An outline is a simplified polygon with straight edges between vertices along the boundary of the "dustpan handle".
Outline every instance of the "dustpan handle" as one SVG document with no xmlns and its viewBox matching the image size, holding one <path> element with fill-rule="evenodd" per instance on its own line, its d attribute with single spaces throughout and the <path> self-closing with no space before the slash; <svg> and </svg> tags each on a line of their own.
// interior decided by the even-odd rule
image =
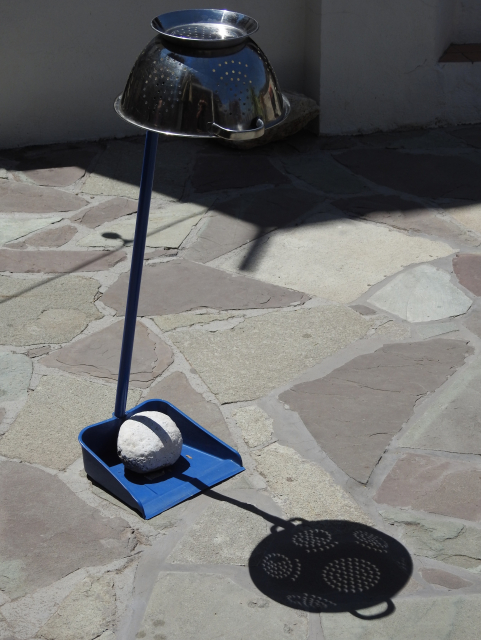
<svg viewBox="0 0 481 640">
<path fill-rule="evenodd" d="M 114 416 L 120 418 L 125 416 L 135 332 L 144 256 L 153 183 L 158 137 L 158 132 L 146 131 L 146 137 L 138 204 L 138 208 L 133 248 L 124 327 L 117 388 Z"/>
</svg>

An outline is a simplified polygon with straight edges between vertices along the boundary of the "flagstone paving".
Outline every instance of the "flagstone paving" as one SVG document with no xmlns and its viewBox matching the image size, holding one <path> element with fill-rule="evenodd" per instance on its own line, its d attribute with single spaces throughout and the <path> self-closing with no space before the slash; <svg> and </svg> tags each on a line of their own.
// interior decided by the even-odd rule
<svg viewBox="0 0 481 640">
<path fill-rule="evenodd" d="M 481 520 L 481 469 L 478 465 L 454 460 L 448 460 L 438 457 L 406 454 L 398 460 L 374 497 L 377 502 L 402 507 L 408 507 L 417 510 L 474 521 Z"/>
<path fill-rule="evenodd" d="M 0 542 L 2 562 L 2 591 L 8 596 L 14 598 L 25 595 L 64 577 L 82 567 L 108 563 L 114 559 L 132 555 L 130 538 L 132 534 L 126 521 L 119 518 L 107 518 L 73 494 L 59 478 L 32 466 L 10 461 L 2 461 L 0 465 L 2 520 L 3 533 Z M 18 509 L 20 501 L 23 509 Z"/>
<path fill-rule="evenodd" d="M 242 276 L 236 277 L 223 271 L 182 259 L 175 259 L 167 262 L 150 265 L 144 270 L 139 305 L 139 315 L 153 315 L 174 314 L 201 308 L 225 310 L 230 309 L 274 308 L 304 302 L 309 298 L 308 294 L 264 283 Z M 129 273 L 125 273 L 112 285 L 102 297 L 103 304 L 123 313 L 125 305 Z"/>
<path fill-rule="evenodd" d="M 77 271 L 104 271 L 114 266 L 125 259 L 126 255 L 124 251 L 101 252 L 97 251 L 66 251 L 60 252 L 48 251 L 29 251 L 10 249 L 0 250 L 0 268 L 1 272 L 20 273 L 71 273 Z"/>
<path fill-rule="evenodd" d="M 418 201 L 405 199 L 394 195 L 375 195 L 334 200 L 333 206 L 352 216 L 387 225 L 394 228 L 423 233 L 479 247 L 480 239 L 476 235 L 471 235 L 447 218 L 440 215 L 441 212 L 433 211 Z"/>
<path fill-rule="evenodd" d="M 481 207 L 479 203 L 470 203 L 465 206 L 455 206 L 449 209 L 449 213 L 454 219 L 466 228 L 477 233 L 477 234 L 481 233 Z"/>
<path fill-rule="evenodd" d="M 103 315 L 93 303 L 99 288 L 98 280 L 70 275 L 60 278 L 56 277 L 39 279 L 22 279 L 1 275 L 0 280 L 0 344 L 11 344 L 19 346 L 49 343 L 63 343 L 71 340 L 85 329 L 91 321 L 99 318 Z"/>
<path fill-rule="evenodd" d="M 424 569 L 420 571 L 422 577 L 429 583 L 450 589 L 460 589 L 472 585 L 472 583 L 446 571 L 435 569 Z"/>
<path fill-rule="evenodd" d="M 280 395 L 279 399 L 287 404 L 290 410 L 297 412 L 318 443 L 337 465 L 352 477 L 362 482 L 366 482 L 392 438 L 408 420 L 420 398 L 443 384 L 464 362 L 465 357 L 473 351 L 464 342 L 439 339 L 418 343 L 388 345 L 373 353 L 359 356 L 322 378 L 297 385 Z"/>
<path fill-rule="evenodd" d="M 137 201 L 125 198 L 115 197 L 89 208 L 71 216 L 71 220 L 80 222 L 85 226 L 91 228 L 95 228 L 104 223 L 110 222 L 118 218 L 137 212 Z"/>
<path fill-rule="evenodd" d="M 450 386 L 446 388 L 442 394 L 437 394 L 419 418 L 415 419 L 400 440 L 400 445 L 404 447 L 461 453 L 481 454 L 481 418 L 477 406 L 477 396 L 481 379 L 481 360 L 476 359 L 461 371 Z"/>
<path fill-rule="evenodd" d="M 0 152 L 0 640 L 181 640 L 265 638 L 307 640 L 478 640 L 480 621 L 481 577 L 481 342 L 481 237 L 480 126 L 444 129 L 319 138 L 305 131 L 258 149 L 236 150 L 203 140 L 160 139 L 128 401 L 129 408 L 147 399 L 162 397 L 240 453 L 246 471 L 147 521 L 85 476 L 78 437 L 81 428 L 110 417 L 113 412 L 144 138 L 58 145 Z M 327 579 L 336 573 L 330 559 L 314 577 L 315 567 L 337 549 L 334 531 L 343 531 L 341 520 L 360 522 L 401 541 L 413 559 L 413 576 L 398 563 L 405 585 L 398 594 L 383 592 L 377 602 L 393 597 L 395 609 L 383 615 L 387 603 L 352 613 L 332 613 L 339 594 Z M 377 581 L 383 540 L 360 528 L 348 556 L 361 571 L 351 579 Z M 289 527 L 302 527 L 291 538 L 311 552 L 309 566 L 272 549 L 262 556 L 255 549 Z M 289 608 L 256 587 L 250 572 L 263 569 L 292 588 Z M 308 573 L 325 589 L 320 596 L 299 585 Z"/>
<path fill-rule="evenodd" d="M 0 183 L 0 212 L 20 213 L 36 213 L 41 214 L 55 212 L 66 212 L 75 211 L 87 205 L 87 201 L 83 198 L 68 192 L 7 180 Z"/>
<path fill-rule="evenodd" d="M 71 373 L 86 373 L 104 379 L 117 380 L 120 357 L 118 346 L 122 339 L 124 324 L 121 320 L 95 333 L 80 339 L 52 352 L 49 356 L 41 360 L 42 365 L 67 371 Z M 143 388 L 147 387 L 164 371 L 172 364 L 174 358 L 171 348 L 160 339 L 158 335 L 151 332 L 141 322 L 137 322 L 135 337 L 135 349 L 133 354 L 130 379 L 133 386 Z"/>
<path fill-rule="evenodd" d="M 229 252 L 275 229 L 291 223 L 314 209 L 318 208 L 323 199 L 316 194 L 289 186 L 283 186 L 276 188 L 269 188 L 241 198 L 237 197 L 220 202 L 216 201 L 203 228 L 199 232 L 195 242 L 185 250 L 184 255 L 188 258 L 198 262 L 204 263 Z"/>
<path fill-rule="evenodd" d="M 2 216 L 0 219 L 0 244 L 4 244 L 27 235 L 44 227 L 62 220 L 60 216 L 39 217 L 25 216 Z"/>
<path fill-rule="evenodd" d="M 279 185 L 286 184 L 290 182 L 287 176 L 274 167 L 267 156 L 242 154 L 234 152 L 227 163 L 224 155 L 200 155 L 196 161 L 193 172 L 192 181 L 194 187 L 199 193 L 231 189 L 241 189 L 264 184 Z"/>
<path fill-rule="evenodd" d="M 76 227 L 68 224 L 40 232 L 29 237 L 26 243 L 31 246 L 56 248 L 62 246 L 71 240 L 77 233 Z"/>
<path fill-rule="evenodd" d="M 439 155 L 415 153 L 405 153 L 392 150 L 350 150 L 336 156 L 336 160 L 355 173 L 361 175 L 373 182 L 390 188 L 396 191 L 428 198 L 448 198 L 464 200 L 478 200 L 481 196 L 481 185 L 479 181 L 479 166 L 466 157 L 457 155 Z"/>
<path fill-rule="evenodd" d="M 471 595 L 463 597 L 458 596 L 430 598 L 416 598 L 400 600 L 395 615 L 371 621 L 364 621 L 347 614 L 336 615 L 323 614 L 321 624 L 326 640 L 383 640 L 390 638 L 401 640 L 423 639 L 428 640 L 476 640 L 481 617 L 479 609 L 481 602 L 479 595 Z"/>
<path fill-rule="evenodd" d="M 263 281 L 306 292 L 312 295 L 343 303 L 353 302 L 377 283 L 412 263 L 424 262 L 452 254 L 452 248 L 444 243 L 407 235 L 381 225 L 371 225 L 355 220 L 350 220 L 331 212 L 312 216 L 302 225 L 281 230 L 261 239 L 257 244 L 251 243 L 213 261 L 210 265 L 238 273 L 246 273 Z"/>
<path fill-rule="evenodd" d="M 332 305 L 292 311 L 279 311 L 249 318 L 230 329 L 213 333 L 201 330 L 189 332 L 180 331 L 170 334 L 170 338 L 200 375 L 222 404 L 255 399 L 261 397 L 327 357 L 332 355 L 366 334 L 370 327 L 370 323 L 352 310 L 339 306 Z"/>
<path fill-rule="evenodd" d="M 463 255 L 457 255 L 453 260 L 453 269 L 460 284 L 477 296 L 481 295 L 481 255 L 461 254 Z"/>
<path fill-rule="evenodd" d="M 179 247 L 193 228 L 201 219 L 203 215 L 207 210 L 206 206 L 190 203 L 177 203 L 158 210 L 151 208 L 147 233 L 146 246 L 156 248 L 160 247 L 175 248 Z M 87 235 L 77 242 L 77 246 L 106 247 L 118 246 L 120 242 L 132 242 L 134 236 L 136 219 L 132 216 L 128 219 L 105 223 L 98 227 L 95 233 Z M 115 234 L 117 238 L 111 236 Z"/>
<path fill-rule="evenodd" d="M 234 448 L 235 443 L 220 409 L 217 404 L 209 401 L 191 386 L 186 376 L 182 372 L 178 371 L 163 378 L 152 386 L 143 400 L 161 398 L 173 404 L 199 424 L 203 426 L 219 438 Z"/>
<path fill-rule="evenodd" d="M 461 315 L 467 312 L 473 302 L 461 290 L 451 283 L 449 274 L 428 264 L 407 270 L 396 277 L 370 297 L 368 301 L 381 309 L 410 322 L 424 322 L 438 320 Z"/>
<path fill-rule="evenodd" d="M 97 385 L 79 378 L 67 376 L 49 375 L 42 378 L 13 424 L 0 442 L 0 455 L 55 469 L 65 469 L 79 457 L 80 449 L 77 439 L 77 435 L 83 427 L 110 418 L 115 396 L 115 388 L 109 385 Z M 134 406 L 140 397 L 140 390 L 130 390 L 128 401 L 129 406 Z"/>
</svg>

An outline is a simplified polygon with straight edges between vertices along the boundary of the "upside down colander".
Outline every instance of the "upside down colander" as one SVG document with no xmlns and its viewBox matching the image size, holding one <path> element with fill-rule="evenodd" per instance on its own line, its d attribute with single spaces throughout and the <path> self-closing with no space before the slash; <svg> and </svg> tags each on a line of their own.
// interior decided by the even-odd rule
<svg viewBox="0 0 481 640">
<path fill-rule="evenodd" d="M 190 10 L 173 12 L 159 16 L 151 24 L 158 33 L 140 54 L 130 74 L 124 92 L 115 101 L 115 109 L 121 117 L 137 126 L 166 134 L 193 137 L 218 137 L 242 141 L 262 136 L 265 130 L 282 122 L 289 113 L 289 103 L 282 94 L 275 74 L 267 58 L 260 48 L 249 36 L 258 29 L 257 21 L 237 12 L 214 10 Z"/>
</svg>

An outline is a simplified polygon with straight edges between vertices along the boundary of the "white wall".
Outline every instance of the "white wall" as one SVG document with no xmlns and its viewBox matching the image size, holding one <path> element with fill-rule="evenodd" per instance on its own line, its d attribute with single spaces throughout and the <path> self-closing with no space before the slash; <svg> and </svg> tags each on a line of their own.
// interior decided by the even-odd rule
<svg viewBox="0 0 481 640">
<path fill-rule="evenodd" d="M 443 78 L 436 65 L 440 56 L 450 42 L 453 17 L 453 0 L 433 0 L 429 3 L 414 0 L 322 0 L 321 37 L 321 85 L 320 89 L 321 129 L 322 133 L 344 133 L 393 129 L 404 126 L 421 126 L 435 123 L 443 98 Z"/>
<path fill-rule="evenodd" d="M 115 97 L 122 91 L 133 63 L 144 46 L 156 34 L 150 27 L 151 19 L 161 13 L 180 8 L 177 0 L 0 0 L 0 148 L 132 134 L 139 130 L 125 124 L 115 113 L 112 106 Z M 255 38 L 273 64 L 282 86 L 299 91 L 303 88 L 305 42 L 304 37 L 305 23 L 304 0 L 246 0 L 188 0 L 183 7 L 190 8 L 209 6 L 234 9 L 256 17 L 261 27 Z"/>
<path fill-rule="evenodd" d="M 305 9 L 305 47 L 304 52 L 305 58 L 303 80 L 303 92 L 310 97 L 319 102 L 321 73 L 321 34 L 322 4 L 321 0 L 306 0 Z"/>
<path fill-rule="evenodd" d="M 324 134 L 345 134 L 410 127 L 481 122 L 481 64 L 438 64 L 439 58 L 451 42 L 481 42 L 481 0 L 189 0 L 185 8 L 208 5 L 242 11 L 256 18 L 261 27 L 255 38 L 272 62 L 283 88 L 303 92 L 318 101 L 321 109 L 320 132 Z M 157 14 L 180 8 L 177 0 L 0 0 L 0 148 L 125 135 L 138 131 L 118 118 L 112 108 L 113 99 L 122 91 L 130 69 L 141 49 L 155 34 L 150 27 L 150 19 Z"/>
<path fill-rule="evenodd" d="M 320 132 L 329 134 L 369 132 L 379 130 L 392 130 L 398 128 L 481 122 L 481 63 L 439 63 L 439 58 L 451 42 L 481 42 L 481 0 L 432 0 L 428 2 L 413 0 L 322 0 L 321 28 Z"/>
<path fill-rule="evenodd" d="M 481 0 L 456 0 L 455 27 L 455 31 L 453 35 L 453 41 L 456 43 L 477 43 L 481 42 Z"/>
</svg>

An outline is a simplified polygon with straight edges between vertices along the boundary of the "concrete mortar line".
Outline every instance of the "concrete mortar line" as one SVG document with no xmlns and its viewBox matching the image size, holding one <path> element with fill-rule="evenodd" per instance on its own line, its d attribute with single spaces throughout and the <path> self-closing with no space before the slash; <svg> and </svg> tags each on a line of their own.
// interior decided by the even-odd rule
<svg viewBox="0 0 481 640">
<path fill-rule="evenodd" d="M 160 572 L 180 572 L 215 573 L 229 576 L 237 583 L 250 591 L 254 591 L 260 594 L 251 581 L 246 568 L 235 565 L 181 565 L 168 563 L 167 558 L 181 540 L 190 530 L 192 526 L 209 506 L 215 503 L 215 499 L 207 494 L 197 496 L 197 500 L 189 505 L 188 510 L 169 533 L 157 538 L 153 544 L 158 550 L 161 545 L 162 550 L 155 553 L 156 573 L 152 576 L 152 561 L 153 548 L 142 550 L 138 571 L 146 569 L 139 566 L 143 561 L 149 569 L 149 576 L 138 574 L 137 580 L 144 581 L 140 589 L 138 585 L 133 589 L 138 591 L 138 596 L 134 595 L 143 605 L 143 609 L 133 606 L 124 616 L 129 619 L 133 608 L 133 617 L 137 616 L 138 627 L 141 623 L 144 611 L 149 601 L 146 595 L 147 586 L 149 597 Z M 233 488 L 222 491 L 222 484 L 219 489 L 215 489 L 217 492 L 240 499 L 244 499 L 248 504 L 256 504 L 268 512 L 273 512 L 275 516 L 280 513 L 280 509 L 269 496 L 251 489 L 245 489 Z"/>
<path fill-rule="evenodd" d="M 478 355 L 477 348 L 474 353 L 466 357 L 463 364 L 448 377 L 446 381 L 435 390 L 419 396 L 414 405 L 412 413 L 410 417 L 393 437 L 384 452 L 382 457 L 374 469 L 369 479 L 368 484 L 369 488 L 376 491 L 388 473 L 387 469 L 388 461 L 384 462 L 385 456 L 393 456 L 397 459 L 401 454 L 405 452 L 406 448 L 399 445 L 399 442 L 403 436 L 422 416 L 429 408 L 455 381 L 470 364 L 472 362 L 477 359 Z M 434 336 L 434 338 L 449 340 L 452 339 L 460 339 L 460 337 L 448 335 Z M 466 454 L 462 454 L 465 460 Z M 421 450 L 414 450 L 420 453 Z M 475 454 L 472 454 L 474 460 Z"/>
<path fill-rule="evenodd" d="M 432 266 L 452 273 L 452 266 L 447 268 L 441 261 L 449 261 L 449 265 L 452 265 L 452 260 L 458 252 L 453 250 L 453 253 L 447 256 L 429 261 L 414 263 L 409 264 L 395 273 L 384 278 L 379 282 L 375 283 L 369 287 L 369 289 L 356 299 L 345 304 L 351 305 L 356 304 L 366 304 L 374 308 L 379 313 L 387 314 L 394 319 L 400 320 L 399 318 L 393 314 L 376 306 L 373 302 L 369 301 L 369 298 L 382 289 L 397 277 L 418 267 L 424 265 Z M 473 294 L 471 292 L 468 297 L 472 298 Z M 449 318 L 444 319 L 448 320 Z"/>
<path fill-rule="evenodd" d="M 229 578 L 241 587 L 254 592 L 253 595 L 269 597 L 259 591 L 250 578 L 248 567 L 240 565 L 226 564 L 185 564 L 164 562 L 159 567 L 159 573 L 184 573 L 209 574 L 221 575 Z"/>
<path fill-rule="evenodd" d="M 289 171 L 288 167 L 284 166 L 281 159 L 276 159 L 283 167 L 283 173 L 289 177 L 293 185 L 308 192 L 307 186 L 311 188 L 313 193 L 322 194 L 326 199 L 340 195 L 333 191 L 322 190 L 320 187 L 316 187 L 304 181 L 293 173 Z M 360 190 L 355 193 L 348 194 L 351 196 L 357 197 L 365 195 L 373 195 L 365 190 L 375 191 L 372 187 L 372 183 L 366 178 L 360 174 L 355 173 L 347 167 L 345 167 L 339 163 L 342 168 L 353 177 L 357 178 L 362 183 L 365 189 L 360 188 Z M 298 158 L 304 155 L 314 157 L 312 156 L 317 156 L 321 158 L 327 158 L 335 160 L 331 152 L 321 150 L 314 154 L 299 154 Z M 343 193 L 341 197 L 345 197 Z"/>
<path fill-rule="evenodd" d="M 74 380 L 88 381 L 92 383 L 112 388 L 116 388 L 116 381 L 108 378 L 102 378 L 85 373 L 79 372 L 81 373 L 67 371 L 62 369 L 57 369 L 53 367 L 47 367 L 41 364 L 41 362 L 37 362 L 34 366 L 38 367 L 36 373 L 38 376 L 36 387 L 41 377 L 48 376 L 60 376 L 69 377 Z M 134 389 L 139 389 L 136 387 L 131 387 Z M 31 389 L 35 391 L 35 388 Z"/>
<path fill-rule="evenodd" d="M 67 598 L 80 582 L 86 578 L 98 579 L 107 574 L 112 574 L 115 584 L 115 577 L 121 575 L 135 563 L 136 559 L 131 557 L 127 557 L 113 561 L 105 565 L 101 565 L 90 567 L 84 567 L 77 569 L 48 585 L 39 588 L 32 592 L 15 600 L 10 600 L 1 605 L 0 609 L 8 623 L 8 618 L 13 616 L 6 616 L 7 609 L 14 609 L 18 617 L 24 608 L 23 614 L 28 614 L 32 606 L 32 602 L 38 605 L 40 603 L 43 608 L 51 606 L 51 615 L 47 618 L 50 619 L 57 612 L 63 601 Z M 46 620 L 37 622 L 37 630 L 33 632 L 36 634 Z M 117 602 L 117 594 L 115 594 L 115 599 Z M 21 636 L 25 637 L 23 631 Z M 28 619 L 24 621 L 28 623 Z"/>
<path fill-rule="evenodd" d="M 174 355 L 174 361 L 168 368 L 153 380 L 151 385 L 147 389 L 143 390 L 143 396 L 147 395 L 148 391 L 158 382 L 166 378 L 173 373 L 180 372 L 184 374 L 194 390 L 202 394 L 206 400 L 219 406 L 217 399 L 202 379 L 197 372 L 193 373 L 191 365 L 177 346 L 173 342 L 167 334 L 171 332 L 163 332 L 150 317 L 144 316 L 142 320 L 145 326 L 153 333 L 162 339 L 171 349 Z"/>
<path fill-rule="evenodd" d="M 402 229 L 394 226 L 387 223 L 377 222 L 373 220 L 368 220 L 360 218 L 358 220 L 361 222 L 373 224 L 399 232 L 410 237 L 415 237 L 438 242 L 442 242 L 452 248 L 454 252 L 474 252 L 479 251 L 479 247 L 473 247 L 453 238 L 448 238 L 434 233 L 430 234 L 412 229 Z M 412 263 L 412 266 L 424 263 Z M 357 220 L 354 217 L 350 219 Z"/>
<path fill-rule="evenodd" d="M 252 594 L 252 597 L 259 597 L 269 600 L 273 600 L 267 595 L 258 589 L 252 580 L 247 566 L 220 564 L 198 564 L 186 565 L 176 564 L 172 565 L 168 564 L 163 564 L 159 573 L 195 574 L 200 575 L 218 575 L 226 577 L 239 586 Z M 323 635 L 315 635 L 311 636 L 311 622 L 309 621 L 309 625 L 308 640 L 323 640 Z M 293 609 L 300 617 L 306 617 L 309 619 L 312 614 L 310 614 L 301 610 Z M 315 621 L 312 625 L 312 630 L 316 630 Z M 122 637 L 117 640 L 123 640 Z"/>
<path fill-rule="evenodd" d="M 356 173 L 339 163 L 340 166 L 349 171 L 356 177 L 362 179 L 366 185 L 374 194 L 392 196 L 397 196 L 405 200 L 418 202 L 428 209 L 439 209 L 443 199 L 435 199 L 417 195 L 395 189 L 372 181 L 360 174 Z M 373 195 L 368 193 L 344 194 L 337 194 L 333 193 L 331 197 L 336 199 L 357 198 L 359 195 L 364 196 Z M 347 150 L 331 151 L 331 156 L 334 160 L 336 155 L 341 154 Z"/>
<path fill-rule="evenodd" d="M 263 397 L 243 402 L 258 402 L 264 398 L 276 398 L 284 392 L 299 384 L 312 381 L 326 376 L 357 357 L 373 353 L 381 348 L 386 344 L 391 344 L 392 340 L 382 335 L 374 334 L 374 335 L 361 338 L 341 349 L 332 355 L 325 358 L 318 363 L 306 369 L 301 373 L 293 378 L 288 382 L 281 385 Z M 239 405 L 242 403 L 230 403 L 233 405 Z"/>
<path fill-rule="evenodd" d="M 157 539 L 150 548 L 143 551 L 137 569 L 134 582 L 131 601 L 118 625 L 119 632 L 116 640 L 132 640 L 136 635 L 142 622 L 152 592 L 164 562 L 190 528 L 201 516 L 209 504 L 209 500 L 204 495 L 200 495 L 190 503 L 180 519 L 169 532 Z"/>
<path fill-rule="evenodd" d="M 443 395 L 445 391 L 451 387 L 469 366 L 479 358 L 479 351 L 474 347 L 474 352 L 466 357 L 463 364 L 457 369 L 453 373 L 447 380 L 434 391 L 425 395 L 416 402 L 412 415 L 404 424 L 391 441 L 389 447 L 393 449 L 402 449 L 399 443 L 402 438 L 410 429 L 426 412 L 433 403 L 437 402 L 438 398 Z"/>
<path fill-rule="evenodd" d="M 456 565 L 450 565 L 438 559 L 418 556 L 419 568 L 417 571 L 419 574 L 422 569 L 435 569 L 451 573 L 463 579 L 472 581 L 474 585 L 461 588 L 463 592 L 470 591 L 477 592 L 481 592 L 481 574 L 470 571 L 469 570 Z M 429 585 L 429 587 L 433 587 L 433 584 L 426 581 L 420 574 L 419 578 L 415 578 L 423 584 Z"/>
<path fill-rule="evenodd" d="M 465 226 L 460 222 L 456 218 L 450 214 L 450 210 L 446 205 L 440 208 L 436 213 L 437 217 L 443 220 L 447 220 L 455 226 L 462 232 L 468 236 L 473 238 L 473 240 L 479 240 L 481 244 L 481 234 L 478 232 Z M 463 245 L 461 246 L 466 247 L 465 251 L 470 252 L 478 253 L 480 250 L 480 246 Z M 462 208 L 462 204 L 460 207 L 451 207 L 454 208 Z"/>
<path fill-rule="evenodd" d="M 264 398 L 255 402 L 274 418 L 274 432 L 278 437 L 281 444 L 286 444 L 292 447 L 304 458 L 321 464 L 340 485 L 345 487 L 368 512 L 373 515 L 374 506 L 371 499 L 366 494 L 366 489 L 370 492 L 374 489 L 376 484 L 379 486 L 382 480 L 374 475 L 375 485 L 373 486 L 370 479 L 367 487 L 359 484 L 339 468 L 323 451 L 309 432 L 298 415 L 283 408 L 277 397 L 280 392 L 276 390 Z M 392 440 L 384 455 L 394 448 Z M 380 521 L 376 510 L 374 521 Z M 303 434 L 301 438 L 299 436 L 301 432 Z M 292 384 L 286 388 L 291 388 Z M 459 371 L 464 367 L 460 367 Z M 332 370 L 338 367 L 333 367 Z M 451 378 L 455 376 L 456 372 Z"/>
<path fill-rule="evenodd" d="M 370 476 L 367 487 L 370 491 L 373 497 L 372 498 L 375 504 L 380 504 L 374 501 L 374 496 L 401 457 L 406 454 L 418 455 L 422 456 L 424 455 L 434 457 L 440 460 L 447 460 L 455 462 L 467 462 L 481 465 L 481 456 L 474 454 L 451 454 L 447 452 L 430 450 L 424 450 L 405 448 L 393 448 L 390 444 L 386 449 Z"/>
<path fill-rule="evenodd" d="M 333 202 L 339 200 L 339 194 L 329 198 L 328 207 L 328 211 L 334 213 L 340 213 L 339 218 L 346 219 L 385 228 L 414 237 L 421 237 L 432 240 L 434 238 L 451 246 L 452 243 L 460 244 L 460 241 L 435 234 L 431 234 L 413 229 L 409 229 L 401 228 L 387 222 L 383 222 L 366 218 L 361 215 L 357 216 L 349 211 L 345 211 L 336 207 Z M 379 193 L 376 195 L 395 195 L 406 201 L 415 202 L 419 204 L 421 210 L 433 213 L 438 217 L 442 219 L 446 219 L 447 215 L 441 215 L 444 210 L 440 210 L 439 206 L 429 206 L 419 198 L 407 193 L 400 192 L 390 193 L 394 190 L 388 189 L 389 193 Z M 346 194 L 342 196 L 342 200 L 349 199 L 358 199 L 360 194 Z M 469 230 L 458 223 L 457 225 L 461 231 L 465 231 L 469 235 Z M 463 246 L 470 247 L 470 245 L 461 245 Z"/>
<path fill-rule="evenodd" d="M 221 405 L 221 409 L 232 436 L 242 459 L 242 463 L 246 470 L 249 480 L 255 489 L 260 490 L 268 490 L 267 483 L 257 470 L 257 466 L 250 453 L 251 449 L 247 445 L 242 435 L 242 431 L 233 417 L 230 408 L 226 408 L 226 405 Z M 243 406 L 248 406 L 252 403 L 243 403 Z"/>
<path fill-rule="evenodd" d="M 435 457 L 441 460 L 450 460 L 454 462 L 465 462 L 477 464 L 481 464 L 481 454 L 463 453 L 459 453 L 440 450 L 426 449 L 418 449 L 407 447 L 399 447 L 385 454 L 394 456 L 399 455 L 403 455 L 407 453 L 419 455 L 423 455 Z"/>
<path fill-rule="evenodd" d="M 481 532 L 481 521 L 473 521 L 426 511 L 424 511 L 417 509 L 402 507 L 394 507 L 391 505 L 379 503 L 379 511 L 395 510 L 407 515 L 407 516 L 412 515 L 417 518 L 424 520 L 430 520 L 439 524 L 450 523 L 455 523 Z M 396 527 L 410 526 L 402 523 L 397 523 L 393 524 L 389 524 L 388 527 Z M 462 531 L 454 537 L 456 538 L 462 533 Z M 481 566 L 481 559 L 479 563 Z"/>
<path fill-rule="evenodd" d="M 307 640 L 325 640 L 325 636 L 322 629 L 321 620 L 320 614 L 314 613 L 308 613 L 308 636 Z"/>
<path fill-rule="evenodd" d="M 319 465 L 332 478 L 335 483 L 346 491 L 360 508 L 372 519 L 376 526 L 382 529 L 384 522 L 374 507 L 366 486 L 356 481 L 346 474 L 327 454 L 316 441 L 300 418 L 297 413 L 288 411 L 282 407 L 280 401 L 275 402 L 270 398 L 266 398 L 257 404 L 274 420 L 273 429 L 278 438 L 279 444 L 292 448 L 306 461 Z"/>
</svg>

